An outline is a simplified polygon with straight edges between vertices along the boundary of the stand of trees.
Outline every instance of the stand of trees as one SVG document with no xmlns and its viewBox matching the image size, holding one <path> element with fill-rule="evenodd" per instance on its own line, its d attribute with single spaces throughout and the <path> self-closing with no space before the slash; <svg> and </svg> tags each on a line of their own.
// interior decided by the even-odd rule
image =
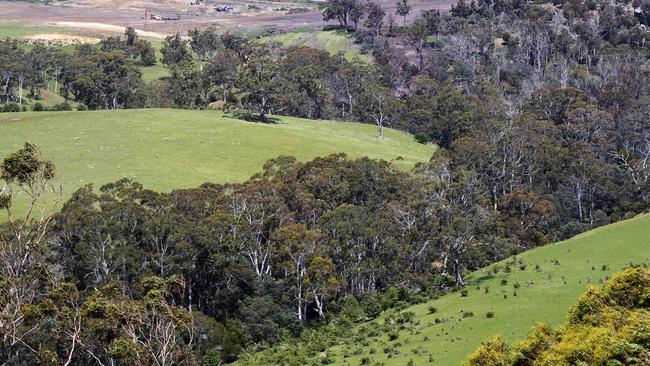
<svg viewBox="0 0 650 366">
<path fill-rule="evenodd" d="M 2 83 L 2 102 L 6 103 L 5 107 L 12 105 L 9 103 L 23 104 L 25 100 L 23 92 L 27 91 L 32 99 L 39 100 L 41 91 L 50 88 L 49 83 L 53 82 L 54 91 L 63 96 L 66 102 L 71 99 L 83 104 L 83 108 L 98 109 L 135 108 L 144 106 L 145 85 L 141 77 L 139 66 L 150 66 L 156 63 L 154 49 L 148 42 L 138 39 L 133 28 L 127 28 L 124 39 L 117 37 L 108 37 L 97 46 L 85 45 L 77 46 L 72 54 L 66 52 L 59 47 L 49 46 L 43 43 L 34 43 L 27 52 L 16 40 L 0 40 L 0 76 Z M 32 108 L 37 111 L 43 109 L 40 103 L 36 102 Z M 66 110 L 70 108 L 62 106 L 54 110 Z M 16 112 L 22 108 L 4 108 Z"/>
<path fill-rule="evenodd" d="M 507 160 L 521 161 L 529 173 L 524 186 L 509 169 L 496 180 L 476 162 L 490 157 L 491 150 L 466 137 L 467 156 L 441 149 L 432 160 L 409 173 L 396 170 L 390 163 L 368 159 L 348 160 L 342 153 L 301 163 L 285 155 L 267 162 L 262 171 L 243 184 L 216 185 L 207 183 L 198 188 L 158 194 L 126 179 L 103 186 L 96 193 L 91 186 L 80 188 L 53 217 L 35 209 L 36 218 L 14 219 L 11 215 L 11 200 L 17 189 L 29 193 L 36 208 L 50 190 L 55 168 L 30 144 L 3 160 L 2 176 L 9 190 L 1 196 L 1 207 L 8 211 L 10 220 L 0 226 L 0 259 L 2 315 L 2 361 L 14 364 L 215 364 L 236 360 L 244 349 L 297 336 L 308 327 L 326 322 L 339 313 L 357 322 L 403 302 L 416 302 L 436 292 L 464 285 L 464 273 L 529 248 L 589 227 L 588 216 L 581 219 L 569 204 L 575 197 L 577 183 L 589 194 L 589 175 L 577 175 L 587 160 L 577 160 L 576 165 L 527 164 L 527 159 L 547 150 L 553 158 L 563 159 L 553 145 L 545 146 L 538 135 L 525 143 L 517 141 L 523 134 L 515 132 L 506 147 L 494 140 L 495 151 L 520 151 L 526 157 Z M 594 214 L 594 225 L 635 212 L 648 204 L 637 201 Z M 527 150 L 533 142 L 541 144 L 540 151 Z M 537 193 L 538 185 L 558 193 Z M 502 172 L 503 160 L 497 159 L 497 171 Z M 585 201 L 585 216 L 593 202 Z M 542 174 L 568 171 L 567 175 Z"/>
</svg>

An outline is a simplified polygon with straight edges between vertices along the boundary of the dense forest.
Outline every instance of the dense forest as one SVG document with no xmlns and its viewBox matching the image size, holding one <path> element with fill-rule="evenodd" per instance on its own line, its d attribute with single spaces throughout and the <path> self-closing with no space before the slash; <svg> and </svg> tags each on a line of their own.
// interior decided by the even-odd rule
<svg viewBox="0 0 650 366">
<path fill-rule="evenodd" d="M 449 14 L 424 11 L 410 24 L 401 27 L 385 20 L 383 9 L 352 1 L 329 0 L 323 17 L 339 22 L 374 58 L 372 65 L 307 47 L 286 48 L 208 29 L 191 31 L 189 41 L 177 35 L 166 38 L 157 61 L 153 47 L 129 29 L 124 37 L 109 37 L 96 46 L 77 46 L 72 53 L 40 44 L 26 49 L 13 40 L 0 41 L 0 80 L 5 111 L 21 111 L 25 89 L 34 97 L 52 80 L 60 94 L 85 109 L 158 107 L 227 109 L 258 122 L 273 123 L 274 113 L 317 119 L 355 120 L 376 125 L 379 140 L 385 125 L 413 133 L 418 141 L 439 146 L 431 161 L 405 173 L 386 162 L 333 155 L 302 163 L 287 155 L 267 162 L 256 175 L 243 184 L 206 185 L 160 194 L 129 180 L 80 189 L 51 216 L 41 209 L 41 202 L 60 199 L 54 165 L 31 143 L 5 159 L 0 167 L 4 184 L 0 204 L 9 219 L 0 225 L 0 303 L 1 363 L 15 365 L 214 365 L 237 360 L 244 351 L 274 343 L 327 323 L 336 315 L 354 322 L 463 286 L 466 272 L 534 247 L 646 211 L 650 203 L 650 89 L 648 85 L 647 4 L 600 1 L 567 1 L 544 5 L 521 2 L 459 2 Z M 138 67 L 163 62 L 170 76 L 146 84 Z M 26 217 L 13 216 L 11 202 L 19 192 L 33 200 Z M 397 7 L 404 17 L 410 12 L 406 0 Z M 409 47 L 415 56 L 405 58 L 402 46 Z M 67 103 L 54 109 L 71 109 Z"/>
</svg>

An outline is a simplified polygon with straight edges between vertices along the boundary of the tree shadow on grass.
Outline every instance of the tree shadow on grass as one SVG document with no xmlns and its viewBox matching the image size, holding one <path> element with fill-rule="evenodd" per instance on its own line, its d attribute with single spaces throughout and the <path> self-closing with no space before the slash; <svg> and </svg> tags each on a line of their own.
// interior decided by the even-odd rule
<svg viewBox="0 0 650 366">
<path fill-rule="evenodd" d="M 227 114 L 229 117 L 250 122 L 262 123 L 267 124 L 275 124 L 279 122 L 279 118 L 266 115 L 267 116 L 262 116 L 259 114 L 246 111 L 234 111 Z"/>
</svg>

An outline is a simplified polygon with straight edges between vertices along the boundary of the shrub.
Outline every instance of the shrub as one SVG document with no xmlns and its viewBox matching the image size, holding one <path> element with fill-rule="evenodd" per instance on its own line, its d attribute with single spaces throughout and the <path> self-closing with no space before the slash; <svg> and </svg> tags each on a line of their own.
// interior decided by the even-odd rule
<svg viewBox="0 0 650 366">
<path fill-rule="evenodd" d="M 7 105 L 6 103 L 2 109 L 2 112 L 20 112 L 22 111 L 21 106 L 15 103 L 7 103 Z"/>
<path fill-rule="evenodd" d="M 506 286 L 508 282 L 507 279 L 502 279 L 500 282 L 500 284 L 504 286 L 505 284 Z"/>
<path fill-rule="evenodd" d="M 395 310 L 400 311 L 408 307 L 409 305 L 407 302 L 403 301 L 397 301 L 393 307 Z"/>
<path fill-rule="evenodd" d="M 488 318 L 489 319 L 494 317 L 494 312 L 492 311 L 488 311 L 486 314 L 486 318 Z"/>
<path fill-rule="evenodd" d="M 437 312 L 437 308 L 434 306 L 429 306 L 428 309 L 429 314 L 433 314 Z"/>
<path fill-rule="evenodd" d="M 389 287 L 384 293 L 380 295 L 380 300 L 384 309 L 395 308 L 399 302 L 403 302 L 406 297 L 406 291 L 407 290 L 395 287 Z"/>
<path fill-rule="evenodd" d="M 415 140 L 419 143 L 424 144 L 430 143 L 432 141 L 430 136 L 428 134 L 424 133 L 418 133 L 414 135 Z"/>
<path fill-rule="evenodd" d="M 473 312 L 463 312 L 462 317 L 465 318 L 472 317 L 474 316 Z"/>
<path fill-rule="evenodd" d="M 468 290 L 465 289 L 461 291 L 461 297 L 467 297 L 468 295 Z"/>
<path fill-rule="evenodd" d="M 397 319 L 397 323 L 399 324 L 403 324 L 408 323 L 412 321 L 415 315 L 415 313 L 411 311 L 406 311 L 398 314 Z"/>
<path fill-rule="evenodd" d="M 516 361 L 521 360 L 531 360 L 536 358 L 539 354 L 547 349 L 549 345 L 555 343 L 555 334 L 553 330 L 549 325 L 543 323 L 539 323 L 534 326 L 532 331 L 528 334 L 527 338 L 519 342 L 514 345 Z"/>
<path fill-rule="evenodd" d="M 617 273 L 605 286 L 603 290 L 603 295 L 618 305 L 628 308 L 643 307 L 650 307 L 650 271 L 642 268 L 630 268 L 621 273 Z"/>
<path fill-rule="evenodd" d="M 512 364 L 511 360 L 509 348 L 501 336 L 496 336 L 482 344 L 482 346 L 469 356 L 468 361 L 464 364 L 467 366 L 503 366 Z"/>
<path fill-rule="evenodd" d="M 399 332 L 395 330 L 388 332 L 388 337 L 389 341 L 393 341 L 399 338 Z"/>
<path fill-rule="evenodd" d="M 363 308 L 358 301 L 354 296 L 349 295 L 344 297 L 341 301 L 341 310 L 340 315 L 341 317 L 353 322 L 359 322 L 365 320 L 366 314 Z"/>
<path fill-rule="evenodd" d="M 72 111 L 72 108 L 70 104 L 66 102 L 62 102 L 62 103 L 55 104 L 52 108 L 53 111 Z"/>
<path fill-rule="evenodd" d="M 43 103 L 37 102 L 33 105 L 32 110 L 33 111 L 37 112 L 44 111 L 44 108 L 42 104 Z"/>
<path fill-rule="evenodd" d="M 366 295 L 361 300 L 360 304 L 367 316 L 371 318 L 375 318 L 384 310 L 382 305 L 377 296 L 371 295 Z"/>
</svg>

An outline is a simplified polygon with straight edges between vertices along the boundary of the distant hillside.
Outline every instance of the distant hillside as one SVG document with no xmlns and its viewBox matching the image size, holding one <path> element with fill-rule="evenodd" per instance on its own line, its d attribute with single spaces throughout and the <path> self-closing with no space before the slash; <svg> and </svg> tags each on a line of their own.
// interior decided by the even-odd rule
<svg viewBox="0 0 650 366">
<path fill-rule="evenodd" d="M 365 156 L 392 161 L 400 168 L 409 169 L 419 162 L 428 161 L 434 150 L 434 146 L 417 144 L 411 135 L 393 130 L 386 130 L 383 142 L 377 140 L 375 126 L 364 124 L 306 120 L 280 117 L 276 124 L 260 124 L 235 119 L 214 111 L 198 111 L 149 109 L 135 110 L 72 112 L 10 113 L 0 114 L 0 158 L 16 150 L 26 141 L 35 142 L 42 150 L 45 158 L 53 161 L 64 182 L 66 195 L 88 183 L 100 185 L 125 177 L 133 179 L 152 189 L 166 191 L 173 189 L 197 186 L 205 182 L 223 183 L 242 182 L 261 169 L 264 162 L 280 155 L 293 155 L 302 161 L 338 152 L 345 152 L 352 158 Z"/>
<path fill-rule="evenodd" d="M 370 62 L 372 58 L 371 54 L 362 53 L 360 47 L 354 44 L 354 37 L 349 33 L 342 31 L 323 31 L 310 29 L 305 31 L 297 31 L 274 35 L 262 38 L 262 41 L 274 41 L 279 42 L 283 45 L 289 47 L 293 46 L 298 47 L 302 46 L 325 50 L 333 54 L 343 53 L 348 60 L 358 59 L 362 61 Z"/>
<path fill-rule="evenodd" d="M 334 365 L 460 365 L 481 343 L 496 335 L 500 335 L 509 343 L 526 336 L 536 322 L 541 321 L 557 326 L 564 323 L 568 309 L 590 284 L 601 285 L 614 273 L 629 264 L 650 263 L 650 215 L 646 214 L 635 218 L 589 231 L 564 242 L 545 246 L 508 259 L 471 274 L 466 292 L 452 293 L 434 301 L 407 308 L 400 313 L 414 312 L 413 319 L 401 325 L 397 323 L 393 326 L 397 333 L 374 331 L 383 325 L 391 311 L 384 313 L 379 319 L 355 327 L 355 336 L 339 341 L 339 345 L 320 354 L 314 361 L 326 357 Z M 255 363 L 251 357 L 245 364 Z M 288 347 L 295 350 L 301 347 Z"/>
</svg>

